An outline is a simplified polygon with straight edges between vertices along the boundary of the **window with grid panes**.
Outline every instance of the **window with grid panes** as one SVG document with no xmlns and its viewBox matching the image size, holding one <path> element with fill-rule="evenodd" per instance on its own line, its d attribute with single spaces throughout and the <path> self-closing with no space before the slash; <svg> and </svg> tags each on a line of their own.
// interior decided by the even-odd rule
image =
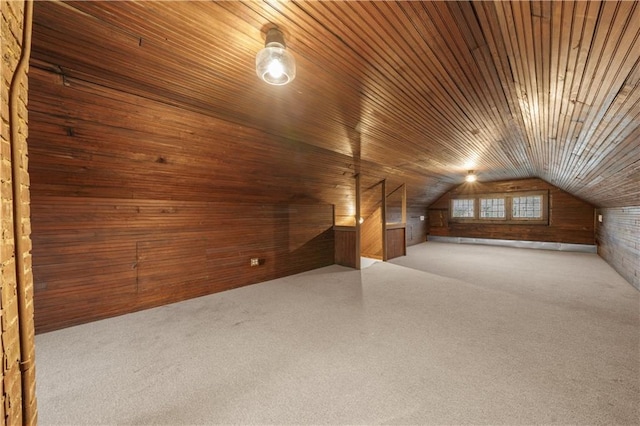
<svg viewBox="0 0 640 426">
<path fill-rule="evenodd" d="M 540 219 L 543 217 L 542 210 L 542 195 L 534 195 L 532 196 L 520 196 L 512 198 L 512 210 L 511 214 L 513 219 Z"/>
<path fill-rule="evenodd" d="M 506 216 L 505 211 L 505 198 L 480 198 L 480 218 L 487 219 L 505 219 Z"/>
<path fill-rule="evenodd" d="M 548 191 L 532 191 L 491 193 L 457 196 L 453 196 L 450 201 L 450 215 L 449 220 L 453 222 L 472 223 L 486 223 L 490 222 L 504 224 L 522 224 L 526 222 L 529 225 L 548 225 L 548 200 L 549 196 Z"/>
<path fill-rule="evenodd" d="M 453 199 L 452 202 L 452 217 L 457 218 L 475 218 L 475 210 L 474 199 Z"/>
</svg>

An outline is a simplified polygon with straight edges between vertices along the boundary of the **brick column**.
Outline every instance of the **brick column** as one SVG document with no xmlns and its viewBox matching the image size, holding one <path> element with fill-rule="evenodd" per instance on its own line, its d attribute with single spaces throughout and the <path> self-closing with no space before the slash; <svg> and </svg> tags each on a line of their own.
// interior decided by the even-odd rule
<svg viewBox="0 0 640 426">
<path fill-rule="evenodd" d="M 25 5 L 23 1 L 10 1 L 2 0 L 0 4 L 1 22 L 0 47 L 2 58 L 0 81 L 1 97 L 0 182 L 2 244 L 0 254 L 2 273 L 0 309 L 0 315 L 3 380 L 0 384 L 1 390 L 0 416 L 7 425 L 36 424 L 34 356 L 33 294 L 33 281 L 31 267 L 31 253 L 29 206 L 30 202 L 27 149 L 27 107 L 28 91 L 26 75 L 21 78 L 22 82 L 18 88 L 18 120 L 12 124 L 10 117 L 10 88 L 22 51 L 23 29 Z M 14 168 L 18 168 L 21 183 L 18 200 L 14 199 L 12 187 Z M 16 244 L 14 213 L 16 209 L 15 203 L 21 203 L 18 209 L 23 215 L 17 234 L 22 240 L 21 244 Z M 18 133 L 11 146 L 11 126 L 17 126 Z M 16 165 L 12 161 L 12 149 L 18 152 L 20 160 Z M 19 302 L 28 320 L 19 321 Z M 19 292 L 17 272 L 21 272 L 23 292 Z M 27 395 L 26 400 L 32 403 L 26 407 L 22 395 Z M 21 246 L 23 252 L 17 253 L 17 246 Z M 23 271 L 16 271 L 21 264 Z"/>
</svg>

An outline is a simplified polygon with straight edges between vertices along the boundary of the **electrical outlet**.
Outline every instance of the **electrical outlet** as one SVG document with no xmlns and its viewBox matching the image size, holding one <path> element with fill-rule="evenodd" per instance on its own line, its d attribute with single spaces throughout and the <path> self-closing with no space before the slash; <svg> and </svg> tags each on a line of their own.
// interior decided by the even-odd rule
<svg viewBox="0 0 640 426">
<path fill-rule="evenodd" d="M 425 220 L 425 216 L 420 216 L 420 221 L 424 221 Z"/>
<path fill-rule="evenodd" d="M 259 258 L 251 258 L 250 262 L 250 266 L 259 266 Z"/>
</svg>

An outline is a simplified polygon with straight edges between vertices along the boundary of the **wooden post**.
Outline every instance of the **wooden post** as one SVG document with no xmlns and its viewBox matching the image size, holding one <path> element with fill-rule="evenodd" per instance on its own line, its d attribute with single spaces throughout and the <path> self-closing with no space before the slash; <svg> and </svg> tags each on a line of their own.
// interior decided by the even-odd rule
<svg viewBox="0 0 640 426">
<path fill-rule="evenodd" d="M 382 237 L 382 260 L 387 262 L 387 246 L 386 241 L 387 239 L 386 226 L 386 180 L 385 178 L 381 183 L 381 215 Z"/>
<path fill-rule="evenodd" d="M 361 212 L 361 193 L 360 174 L 355 175 L 355 227 L 356 231 L 355 242 L 355 269 L 360 271 L 361 267 L 361 226 L 360 222 Z"/>
<path fill-rule="evenodd" d="M 402 216 L 401 221 L 406 227 L 407 218 L 406 213 L 407 215 L 406 196 L 406 184 L 402 184 Z"/>
<path fill-rule="evenodd" d="M 404 226 L 403 230 L 404 234 L 404 240 L 403 255 L 405 255 L 406 257 L 407 251 L 407 212 L 406 197 L 407 199 L 406 192 L 406 183 L 404 183 L 402 189 L 402 216 L 401 220 Z"/>
</svg>

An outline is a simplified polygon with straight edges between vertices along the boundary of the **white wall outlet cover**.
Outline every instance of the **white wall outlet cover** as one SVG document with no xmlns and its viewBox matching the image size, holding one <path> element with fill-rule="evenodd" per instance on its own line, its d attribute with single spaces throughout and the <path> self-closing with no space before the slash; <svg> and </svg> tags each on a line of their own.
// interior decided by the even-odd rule
<svg viewBox="0 0 640 426">
<path fill-rule="evenodd" d="M 423 221 L 425 220 L 425 216 L 420 216 L 420 220 Z"/>
</svg>

